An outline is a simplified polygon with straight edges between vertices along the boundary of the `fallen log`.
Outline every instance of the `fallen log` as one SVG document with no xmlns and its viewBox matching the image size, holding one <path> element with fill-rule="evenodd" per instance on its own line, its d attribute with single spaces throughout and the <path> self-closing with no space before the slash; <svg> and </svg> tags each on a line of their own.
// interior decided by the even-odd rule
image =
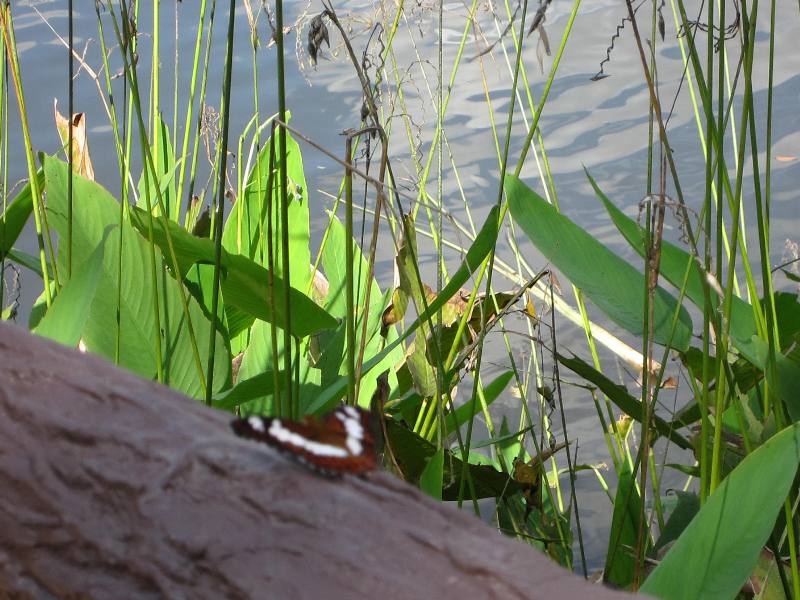
<svg viewBox="0 0 800 600">
<path fill-rule="evenodd" d="M 229 428 L 230 415 L 210 409 L 174 391 L 121 370 L 102 359 L 59 346 L 9 324 L 0 324 L 0 598 L 339 598 L 474 598 L 619 599 L 631 596 L 593 585 L 562 569 L 531 547 L 504 537 L 469 514 L 431 500 L 403 482 L 385 473 L 331 480 L 313 474 L 269 449 L 234 437 Z"/>
</svg>

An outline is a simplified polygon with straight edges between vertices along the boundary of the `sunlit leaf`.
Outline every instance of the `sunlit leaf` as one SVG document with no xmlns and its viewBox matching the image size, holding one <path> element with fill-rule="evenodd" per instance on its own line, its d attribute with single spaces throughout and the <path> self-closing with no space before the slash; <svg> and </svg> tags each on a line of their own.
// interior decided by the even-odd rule
<svg viewBox="0 0 800 600">
<path fill-rule="evenodd" d="M 74 194 L 81 202 L 73 202 L 73 268 L 81 266 L 101 243 L 108 225 L 113 227 L 106 240 L 102 270 L 82 337 L 88 350 L 101 355 L 147 378 L 156 377 L 158 357 L 156 339 L 161 338 L 161 369 L 165 383 L 194 397 L 202 397 L 208 358 L 208 346 L 211 324 L 198 303 L 188 294 L 188 315 L 184 310 L 179 288 L 181 284 L 171 277 L 153 277 L 151 252 L 145 240 L 124 220 L 120 223 L 120 205 L 106 190 L 96 183 L 73 174 Z M 48 220 L 59 236 L 58 260 L 60 273 L 67 273 L 67 187 L 68 165 L 53 158 L 44 157 L 44 169 L 46 180 Z M 230 384 L 230 359 L 224 337 L 216 330 L 214 364 L 214 390 Z M 199 358 L 195 355 L 186 318 L 191 319 L 197 343 Z M 162 272 L 161 256 L 155 253 L 156 273 Z M 156 329 L 155 306 L 159 309 L 160 328 Z M 120 244 L 122 249 L 122 262 L 119 256 Z"/>
<path fill-rule="evenodd" d="M 269 275 L 268 271 L 244 256 L 231 254 L 223 250 L 221 259 L 223 271 L 221 282 L 224 301 L 255 317 L 285 327 L 285 319 L 282 300 L 271 305 L 270 298 L 283 299 L 284 282 L 278 277 Z M 181 277 L 185 275 L 193 263 L 214 264 L 214 244 L 212 240 L 195 237 L 170 220 L 167 224 Z M 292 334 L 301 338 L 322 329 L 336 327 L 336 321 L 306 295 L 291 287 L 289 291 L 292 313 Z M 166 264 L 171 264 L 164 219 L 154 217 L 152 227 L 154 241 L 164 254 Z M 145 211 L 133 207 L 131 214 L 132 223 L 144 236 L 149 237 L 150 229 L 149 217 Z M 270 293 L 270 283 L 273 289 Z"/>
<path fill-rule="evenodd" d="M 49 338 L 66 346 L 75 347 L 78 343 L 90 313 L 90 309 L 96 292 L 98 282 L 102 271 L 105 243 L 108 236 L 104 235 L 102 241 L 89 256 L 84 263 L 75 268 L 72 276 L 61 289 L 48 310 L 34 331 L 38 335 Z M 110 232 L 111 225 L 106 229 Z"/>
<path fill-rule="evenodd" d="M 28 182 L 8 205 L 0 217 L 0 257 L 6 256 L 11 250 L 20 235 L 32 212 L 32 194 L 30 182 Z M 44 186 L 44 172 L 40 169 L 37 173 L 38 182 L 40 189 Z M 36 268 L 41 270 L 40 262 L 36 261 Z"/>
<path fill-rule="evenodd" d="M 644 296 L 645 284 L 644 275 L 599 242 L 591 235 L 563 215 L 513 175 L 507 175 L 504 184 L 512 216 L 539 251 L 571 280 L 595 304 L 615 322 L 637 336 L 644 336 Z M 680 350 L 688 349 L 692 331 L 692 322 L 684 307 L 678 308 L 676 299 L 662 289 L 657 287 L 653 302 L 653 337 L 656 342 Z M 672 328 L 676 308 L 679 312 L 674 334 Z"/>
<path fill-rule="evenodd" d="M 773 528 L 778 512 L 781 508 L 794 480 L 800 460 L 800 425 L 793 425 L 780 432 L 745 458 L 712 494 L 663 559 L 640 588 L 640 592 L 666 599 L 679 598 L 689 600 L 727 600 L 734 597 L 751 572 Z"/>
</svg>

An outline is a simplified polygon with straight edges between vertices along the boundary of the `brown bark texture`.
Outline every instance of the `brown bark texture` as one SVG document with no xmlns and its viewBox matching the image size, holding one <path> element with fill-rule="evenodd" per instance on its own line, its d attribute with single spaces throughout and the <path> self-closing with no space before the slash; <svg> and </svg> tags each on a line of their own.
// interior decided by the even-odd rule
<svg viewBox="0 0 800 600">
<path fill-rule="evenodd" d="M 630 596 L 590 584 L 562 569 L 529 546 L 505 538 L 467 512 L 428 499 L 411 486 L 385 473 L 331 480 L 310 472 L 265 446 L 236 438 L 229 428 L 230 415 L 209 408 L 174 391 L 121 370 L 102 359 L 51 343 L 12 325 L 0 324 L 0 598 L 387 598 L 619 599 Z"/>
</svg>

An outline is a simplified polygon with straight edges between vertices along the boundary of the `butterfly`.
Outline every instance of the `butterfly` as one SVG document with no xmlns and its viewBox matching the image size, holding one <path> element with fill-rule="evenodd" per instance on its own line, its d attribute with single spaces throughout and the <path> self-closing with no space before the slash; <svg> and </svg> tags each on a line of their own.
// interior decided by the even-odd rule
<svg viewBox="0 0 800 600">
<path fill-rule="evenodd" d="M 372 428 L 372 416 L 368 411 L 350 406 L 341 406 L 319 418 L 310 416 L 297 421 L 253 415 L 246 418 L 232 420 L 231 426 L 235 434 L 244 438 L 264 443 L 288 454 L 299 462 L 320 473 L 331 476 L 338 476 L 345 473 L 362 474 L 377 468 L 378 463 L 375 439 Z"/>
</svg>

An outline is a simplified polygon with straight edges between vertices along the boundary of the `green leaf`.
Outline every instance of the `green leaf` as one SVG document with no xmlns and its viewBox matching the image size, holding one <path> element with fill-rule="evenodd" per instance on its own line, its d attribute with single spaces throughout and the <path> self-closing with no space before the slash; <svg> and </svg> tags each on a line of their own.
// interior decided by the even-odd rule
<svg viewBox="0 0 800 600">
<path fill-rule="evenodd" d="M 212 405 L 216 408 L 231 411 L 238 406 L 248 405 L 265 397 L 274 394 L 274 372 L 266 371 L 244 380 L 240 381 L 232 388 L 224 392 L 216 394 L 212 397 Z M 319 386 L 306 382 L 300 384 L 301 395 L 305 394 L 312 395 L 319 392 Z M 256 407 L 249 407 L 245 414 L 254 414 L 256 410 L 250 410 Z M 284 381 L 283 377 L 279 377 L 279 385 L 282 385 Z M 266 410 L 255 414 L 266 414 Z"/>
<path fill-rule="evenodd" d="M 753 315 L 753 307 L 737 296 L 733 296 L 731 306 L 730 335 L 734 345 L 745 358 L 762 371 L 769 369 L 769 356 L 767 343 L 756 335 L 757 331 Z M 660 274 L 676 287 L 681 287 L 688 266 L 690 272 L 686 284 L 686 295 L 701 311 L 705 308 L 704 281 L 705 275 L 690 254 L 668 242 L 662 241 Z M 800 397 L 794 392 L 800 385 L 800 367 L 779 352 L 775 355 L 775 364 L 779 385 L 778 393 L 794 421 L 800 420 Z M 630 244 L 641 256 L 645 256 L 644 243 L 644 230 L 615 206 L 602 192 L 587 171 L 587 176 L 596 193 L 603 203 L 616 226 Z M 708 294 L 714 310 L 718 310 L 720 300 L 711 287 Z M 776 297 L 776 303 L 783 300 Z"/>
<path fill-rule="evenodd" d="M 464 261 L 440 293 L 398 339 L 388 345 L 381 351 L 363 365 L 362 374 L 365 375 L 377 365 L 416 330 L 421 324 L 430 320 L 436 313 L 466 282 L 473 273 L 477 271 L 495 244 L 498 232 L 498 210 L 495 206 L 490 212 L 487 219 L 467 253 Z M 312 414 L 324 411 L 331 408 L 344 394 L 347 386 L 347 377 L 342 377 L 326 388 L 307 408 L 307 412 Z"/>
<path fill-rule="evenodd" d="M 254 262 L 241 255 L 226 254 L 223 262 L 226 272 L 222 286 L 224 301 L 262 320 L 283 328 L 287 325 L 283 307 L 284 281 L 276 276 L 272 278 L 273 293 L 277 301 L 275 306 L 270 306 L 269 272 Z M 292 319 L 290 331 L 293 336 L 302 338 L 322 330 L 336 327 L 338 322 L 308 296 L 291 286 L 289 292 Z"/>
<path fill-rule="evenodd" d="M 691 255 L 668 241 L 663 239 L 661 246 L 660 275 L 677 288 L 681 288 L 688 266 L 689 270 L 685 294 L 702 311 L 705 305 L 704 284 L 705 275 Z M 645 230 L 621 211 L 603 194 L 590 174 L 585 172 L 596 194 L 600 198 L 616 227 L 636 252 L 641 256 L 645 257 Z M 751 305 L 734 295 L 732 299 L 730 335 L 738 342 L 747 344 L 756 331 Z M 715 311 L 718 304 L 718 297 L 710 287 L 710 297 Z"/>
<path fill-rule="evenodd" d="M 212 405 L 216 408 L 226 410 L 232 410 L 237 406 L 245 404 L 263 396 L 274 393 L 274 373 L 270 371 L 259 373 L 259 374 L 247 379 L 240 381 L 232 388 L 223 392 L 215 394 L 212 398 Z"/>
<path fill-rule="evenodd" d="M 101 186 L 76 174 L 73 179 L 75 197 L 81 200 L 73 204 L 73 266 L 82 264 L 100 244 L 109 225 L 114 226 L 106 241 L 101 275 L 82 336 L 88 350 L 148 378 L 156 377 L 157 370 L 156 338 L 161 337 L 163 382 L 191 396 L 202 397 L 205 378 L 204 370 L 208 363 L 208 340 L 213 330 L 215 335 L 214 377 L 215 391 L 230 383 L 230 357 L 225 339 L 220 332 L 214 331 L 203 310 L 191 296 L 187 294 L 188 314 L 184 311 L 179 290 L 180 283 L 170 277 L 162 277 L 163 267 L 160 257 L 155 255 L 156 282 L 153 277 L 151 252 L 147 244 L 124 219 L 120 223 L 120 204 Z M 58 263 L 60 272 L 66 273 L 67 191 L 68 165 L 54 158 L 44 157 L 44 166 L 48 203 L 47 207 L 49 222 L 59 235 Z M 198 368 L 186 321 L 191 319 L 196 339 L 200 368 Z M 156 329 L 154 306 L 158 306 L 160 329 Z"/>
<path fill-rule="evenodd" d="M 315 365 L 320 369 L 323 387 L 336 381 L 339 376 L 346 375 L 345 349 L 346 345 L 346 324 L 344 320 L 346 313 L 346 232 L 344 225 L 334 217 L 330 222 L 327 234 L 327 241 L 323 250 L 322 263 L 329 286 L 324 308 L 333 316 L 342 319 L 336 330 L 321 332 L 318 342 L 323 354 Z M 388 331 L 386 340 L 380 335 L 382 314 L 389 299 L 382 293 L 374 277 L 368 280 L 369 265 L 355 241 L 351 240 L 353 253 L 354 299 L 356 308 L 355 339 L 356 349 L 361 346 L 364 321 L 367 285 L 371 287 L 363 359 L 368 361 L 396 338 L 396 331 Z M 367 409 L 376 387 L 376 378 L 367 376 L 360 382 L 358 404 Z M 380 373 L 402 361 L 402 350 L 398 348 L 385 358 L 383 364 L 376 367 Z"/>
<path fill-rule="evenodd" d="M 274 307 L 270 303 L 269 272 L 245 256 L 230 254 L 223 249 L 221 259 L 223 274 L 221 281 L 224 302 L 253 316 L 281 327 L 285 327 L 285 317 L 282 300 L 284 287 L 284 281 L 276 276 L 272 277 L 274 297 L 279 300 Z M 292 335 L 302 338 L 321 330 L 336 327 L 337 321 L 310 298 L 295 288 L 289 288 L 289 294 L 292 311 Z M 190 266 L 195 263 L 214 264 L 214 244 L 212 240 L 195 237 L 172 221 L 167 221 L 166 226 L 171 236 L 181 278 L 185 276 Z M 153 239 L 164 255 L 165 263 L 171 264 L 164 219 L 153 218 Z M 131 222 L 144 237 L 149 238 L 149 218 L 146 212 L 134 207 L 131 211 Z"/>
<path fill-rule="evenodd" d="M 284 364 L 283 346 L 281 342 L 282 333 L 268 323 L 259 320 L 255 322 L 250 331 L 250 341 L 244 352 L 244 356 L 239 374 L 240 378 L 252 377 L 266 371 L 278 370 L 282 371 Z M 320 371 L 311 365 L 307 348 L 308 337 L 299 347 L 299 353 L 293 346 L 293 366 L 296 370 L 293 380 L 295 390 L 299 390 L 299 394 L 293 395 L 293 401 L 296 405 L 298 414 L 302 414 L 302 408 L 312 401 L 320 392 Z M 242 408 L 242 415 L 246 416 L 250 414 L 269 415 L 273 414 L 273 391 L 265 389 L 262 394 Z M 278 335 L 278 351 L 276 356 L 273 352 L 272 339 L 273 332 Z M 285 389 L 282 384 L 285 379 L 281 374 L 281 390 Z"/>
<path fill-rule="evenodd" d="M 789 491 L 800 463 L 800 425 L 792 425 L 777 434 L 749 455 L 738 465 L 709 498 L 641 588 L 640 592 L 662 598 L 701 599 L 706 600 L 729 599 L 735 596 L 751 572 L 773 528 L 778 513 Z"/>
<path fill-rule="evenodd" d="M 640 337 L 644 335 L 644 276 L 631 265 L 617 256 L 593 237 L 566 217 L 558 213 L 552 206 L 513 175 L 507 175 L 504 184 L 512 216 L 536 247 L 604 312 L 615 322 L 633 334 Z M 681 306 L 673 335 L 672 329 L 673 316 L 678 308 L 676 299 L 659 287 L 654 298 L 653 315 L 654 339 L 657 343 L 681 350 L 687 350 L 691 339 L 692 323 L 687 311 Z"/>
<path fill-rule="evenodd" d="M 246 256 L 265 268 L 269 268 L 267 239 L 268 227 L 267 216 L 272 215 L 272 247 L 275 274 L 284 280 L 283 263 L 282 226 L 280 216 L 280 185 L 283 162 L 277 156 L 274 166 L 275 170 L 271 179 L 269 175 L 271 144 L 268 138 L 259 154 L 257 162 L 249 174 L 242 197 L 238 198 L 224 226 L 223 247 L 231 253 Z M 310 233 L 308 195 L 300 149 L 296 141 L 286 131 L 286 154 L 287 198 L 290 285 L 303 292 L 309 292 L 311 282 Z"/>
<path fill-rule="evenodd" d="M 426 287 L 420 284 L 418 270 L 419 259 L 414 221 L 411 214 L 403 215 L 403 228 L 404 236 L 396 257 L 396 265 L 399 278 L 398 298 L 400 306 L 407 305 L 411 298 L 418 310 L 422 310 L 428 297 Z M 415 389 L 423 397 L 430 398 L 436 394 L 436 374 L 427 357 L 428 344 L 427 337 L 428 328 L 424 328 L 420 335 L 416 336 L 412 345 L 409 349 L 406 363 Z"/>
<path fill-rule="evenodd" d="M 8 251 L 7 257 L 19 265 L 29 269 L 43 279 L 43 274 L 39 257 L 34 256 L 22 250 L 15 248 L 13 248 Z M 48 273 L 50 275 L 52 281 L 52 270 L 48 261 L 47 265 Z"/>
<path fill-rule="evenodd" d="M 643 533 L 645 541 L 648 547 L 650 538 L 647 528 L 647 523 L 640 523 L 641 507 L 641 500 L 636 485 L 636 481 L 631 472 L 629 466 L 626 462 L 620 472 L 614 506 L 609 542 L 604 570 L 604 581 L 623 588 L 628 587 L 632 583 L 636 567 L 636 559 L 631 549 L 636 548 L 639 532 L 641 525 L 646 529 Z"/>
<path fill-rule="evenodd" d="M 89 256 L 84 263 L 73 270 L 73 275 L 61 289 L 49 309 L 39 323 L 33 333 L 48 338 L 67 346 L 75 347 L 78 343 L 89 316 L 90 310 L 102 269 L 106 241 L 113 226 L 109 225 L 100 244 Z"/>
<path fill-rule="evenodd" d="M 575 356 L 570 358 L 557 354 L 558 361 L 588 381 L 595 385 L 619 408 L 638 422 L 641 423 L 643 416 L 641 401 L 629 394 L 624 386 L 615 383 L 581 359 Z M 653 415 L 654 426 L 659 435 L 666 437 L 683 449 L 692 449 L 691 443 L 674 429 L 674 426 L 657 416 Z"/>
<path fill-rule="evenodd" d="M 774 365 L 778 396 L 786 406 L 789 414 L 793 422 L 800 421 L 800 396 L 797 392 L 800 387 L 800 365 L 778 351 L 774 353 L 774 364 L 770 359 L 769 344 L 757 336 L 753 336 L 746 350 L 739 348 L 743 355 L 758 368 L 765 372 Z"/>
<path fill-rule="evenodd" d="M 420 489 L 428 495 L 438 501 L 442 501 L 442 488 L 444 460 L 444 448 L 439 448 L 433 456 L 429 458 L 428 462 L 420 477 Z"/>
<path fill-rule="evenodd" d="M 7 205 L 6 209 L 0 217 L 0 257 L 5 257 L 11 250 L 22 231 L 29 218 L 32 211 L 32 194 L 30 182 L 28 182 L 17 195 L 11 203 Z M 37 173 L 38 182 L 41 189 L 44 183 L 44 174 L 42 169 L 39 169 Z"/>
</svg>

